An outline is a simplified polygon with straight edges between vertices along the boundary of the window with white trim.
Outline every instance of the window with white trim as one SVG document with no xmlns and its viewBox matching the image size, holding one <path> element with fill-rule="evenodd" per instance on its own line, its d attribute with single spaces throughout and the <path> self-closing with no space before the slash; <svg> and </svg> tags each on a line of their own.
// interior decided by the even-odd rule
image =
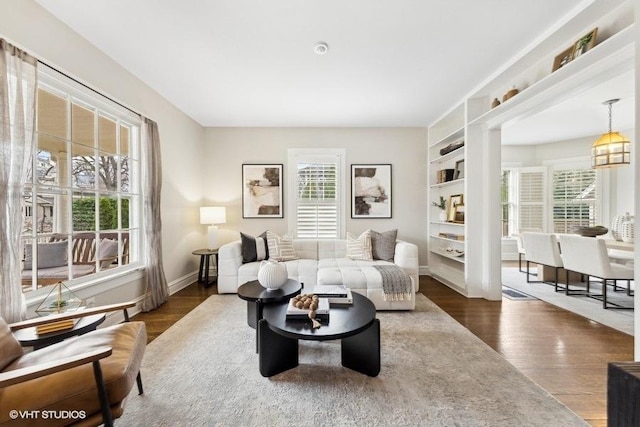
<svg viewBox="0 0 640 427">
<path fill-rule="evenodd" d="M 138 243 L 141 236 L 139 216 L 141 199 L 139 181 L 140 159 L 139 155 L 140 121 L 138 117 L 67 78 L 45 69 L 39 72 L 37 93 L 36 130 L 33 143 L 32 165 L 23 194 L 23 216 L 22 249 L 24 256 L 22 279 L 23 292 L 28 292 L 61 281 L 82 282 L 97 277 L 107 277 L 139 262 Z"/>
<path fill-rule="evenodd" d="M 519 169 L 517 186 L 518 200 L 518 213 L 517 217 L 518 221 L 517 225 L 519 230 L 545 230 L 545 215 L 547 215 L 546 202 L 547 183 L 546 180 L 547 169 L 544 167 L 527 167 Z"/>
<path fill-rule="evenodd" d="M 566 170 L 552 170 L 553 232 L 558 233 L 572 233 L 577 226 L 595 226 L 599 216 L 598 209 L 599 203 L 597 171 L 593 169 L 570 169 Z"/>
<path fill-rule="evenodd" d="M 289 154 L 289 185 L 290 227 L 296 238 L 324 238 L 328 239 L 341 237 L 343 228 L 344 206 L 344 150 L 322 149 L 290 149 Z"/>
<path fill-rule="evenodd" d="M 514 218 L 515 206 L 514 199 L 515 201 L 514 188 L 514 171 L 510 169 L 503 169 L 501 175 L 501 193 L 502 215 L 502 237 L 505 238 L 512 236 L 514 233 Z"/>
</svg>

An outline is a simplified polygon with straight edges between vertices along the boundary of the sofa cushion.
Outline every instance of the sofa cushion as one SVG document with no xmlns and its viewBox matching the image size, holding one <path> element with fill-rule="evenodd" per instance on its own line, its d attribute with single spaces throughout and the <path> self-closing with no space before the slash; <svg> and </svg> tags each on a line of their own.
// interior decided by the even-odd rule
<svg viewBox="0 0 640 427">
<path fill-rule="evenodd" d="M 256 237 L 240 232 L 241 242 L 242 262 L 245 263 L 264 260 L 269 258 L 269 255 L 267 243 L 267 233 L 266 231 Z"/>
<path fill-rule="evenodd" d="M 38 243 L 37 248 L 37 269 L 64 266 L 68 264 L 68 253 L 67 249 L 68 245 L 68 241 L 60 241 L 56 242 Z M 32 244 L 25 244 L 25 253 L 24 270 L 33 270 Z"/>
<path fill-rule="evenodd" d="M 369 230 L 367 230 L 360 235 L 361 236 L 356 237 L 347 231 L 347 257 L 351 259 L 364 260 L 372 260 L 371 237 Z"/>
<path fill-rule="evenodd" d="M 267 242 L 269 254 L 269 259 L 280 261 L 286 261 L 293 260 L 298 258 L 294 249 L 292 237 L 286 235 L 280 236 L 268 230 L 267 231 Z"/>
<path fill-rule="evenodd" d="M 347 258 L 337 258 L 335 259 L 323 259 L 318 262 L 318 268 L 317 279 L 318 285 L 345 285 L 354 290 L 378 289 L 382 289 L 382 278 L 379 271 L 373 265 L 390 265 L 390 263 L 383 261 L 370 261 L 354 260 Z"/>
<path fill-rule="evenodd" d="M 396 241 L 397 237 L 397 229 L 394 229 L 381 233 L 371 230 L 370 229 L 372 249 L 372 256 L 374 260 L 383 260 L 393 262 L 395 254 Z"/>
</svg>

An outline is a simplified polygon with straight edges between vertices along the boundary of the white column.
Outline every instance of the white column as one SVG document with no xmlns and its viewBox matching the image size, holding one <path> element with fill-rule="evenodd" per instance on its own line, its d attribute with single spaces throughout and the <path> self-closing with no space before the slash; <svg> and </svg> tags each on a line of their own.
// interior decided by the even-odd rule
<svg viewBox="0 0 640 427">
<path fill-rule="evenodd" d="M 640 43 L 637 42 L 640 40 L 640 1 L 634 2 L 635 12 L 635 31 L 636 35 L 635 52 L 635 115 L 636 119 L 635 124 L 635 137 L 632 146 L 632 161 L 635 171 L 634 187 L 635 203 L 635 213 L 636 219 L 640 211 L 640 197 L 639 192 L 640 184 L 640 129 L 637 118 L 640 111 Z M 635 268 L 635 283 L 637 284 L 640 277 L 640 257 L 636 242 L 635 244 L 635 258 L 634 262 Z M 636 334 L 634 341 L 635 354 L 634 358 L 636 361 L 640 360 L 640 340 Z M 634 331 L 640 331 L 640 317 L 638 314 L 638 310 L 634 310 Z M 636 291 L 634 299 L 634 303 L 635 307 L 640 307 L 640 294 Z"/>
</svg>

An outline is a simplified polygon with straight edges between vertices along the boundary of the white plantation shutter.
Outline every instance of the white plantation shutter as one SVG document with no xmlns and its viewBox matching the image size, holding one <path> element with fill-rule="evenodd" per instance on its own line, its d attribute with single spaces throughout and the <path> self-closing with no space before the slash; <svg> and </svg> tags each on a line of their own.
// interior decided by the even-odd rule
<svg viewBox="0 0 640 427">
<path fill-rule="evenodd" d="M 296 216 L 296 237 L 301 238 L 338 238 L 337 179 L 336 173 L 338 165 L 335 161 L 325 163 L 298 163 L 297 167 Z"/>
<path fill-rule="evenodd" d="M 544 231 L 546 227 L 545 228 L 546 181 L 546 168 L 542 167 L 535 167 L 531 168 L 521 168 L 519 175 L 518 225 L 519 229 L 538 229 Z"/>
<path fill-rule="evenodd" d="M 595 226 L 598 215 L 598 190 L 596 169 L 571 169 L 569 170 L 554 170 L 552 174 L 553 188 L 553 231 L 557 233 L 571 233 L 576 226 Z"/>
<path fill-rule="evenodd" d="M 341 149 L 289 149 L 289 172 L 289 228 L 296 238 L 306 238 L 333 239 L 342 237 L 344 220 L 344 185 L 343 180 L 345 151 Z"/>
</svg>

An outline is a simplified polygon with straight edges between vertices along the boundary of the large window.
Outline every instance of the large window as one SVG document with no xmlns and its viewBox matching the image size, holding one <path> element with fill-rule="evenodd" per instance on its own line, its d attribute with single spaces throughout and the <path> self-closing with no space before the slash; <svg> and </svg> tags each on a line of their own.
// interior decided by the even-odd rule
<svg viewBox="0 0 640 427">
<path fill-rule="evenodd" d="M 26 182 L 23 197 L 23 239 L 24 263 L 22 283 L 25 292 L 60 281 L 88 278 L 97 273 L 104 275 L 121 267 L 137 261 L 137 243 L 140 235 L 138 218 L 140 201 L 139 182 L 139 120 L 116 105 L 62 77 L 42 72 L 38 81 L 36 130 L 34 140 L 32 169 Z"/>
<path fill-rule="evenodd" d="M 551 167 L 530 167 L 507 169 L 502 172 L 503 238 L 524 230 L 534 230 L 558 233 L 572 233 L 577 226 L 595 226 L 601 219 L 601 173 L 589 167 L 579 167 L 574 162 L 567 164 L 557 162 Z"/>
<path fill-rule="evenodd" d="M 289 192 L 289 198 L 293 211 L 290 216 L 293 220 L 290 226 L 297 238 L 341 238 L 344 201 L 342 176 L 344 172 L 343 150 L 289 150 L 289 171 L 290 187 L 294 190 Z"/>
<path fill-rule="evenodd" d="M 592 169 L 573 169 L 569 170 L 556 170 L 552 171 L 553 193 L 553 233 L 572 233 L 577 226 L 595 226 L 598 216 L 598 196 L 597 173 Z"/>
</svg>

